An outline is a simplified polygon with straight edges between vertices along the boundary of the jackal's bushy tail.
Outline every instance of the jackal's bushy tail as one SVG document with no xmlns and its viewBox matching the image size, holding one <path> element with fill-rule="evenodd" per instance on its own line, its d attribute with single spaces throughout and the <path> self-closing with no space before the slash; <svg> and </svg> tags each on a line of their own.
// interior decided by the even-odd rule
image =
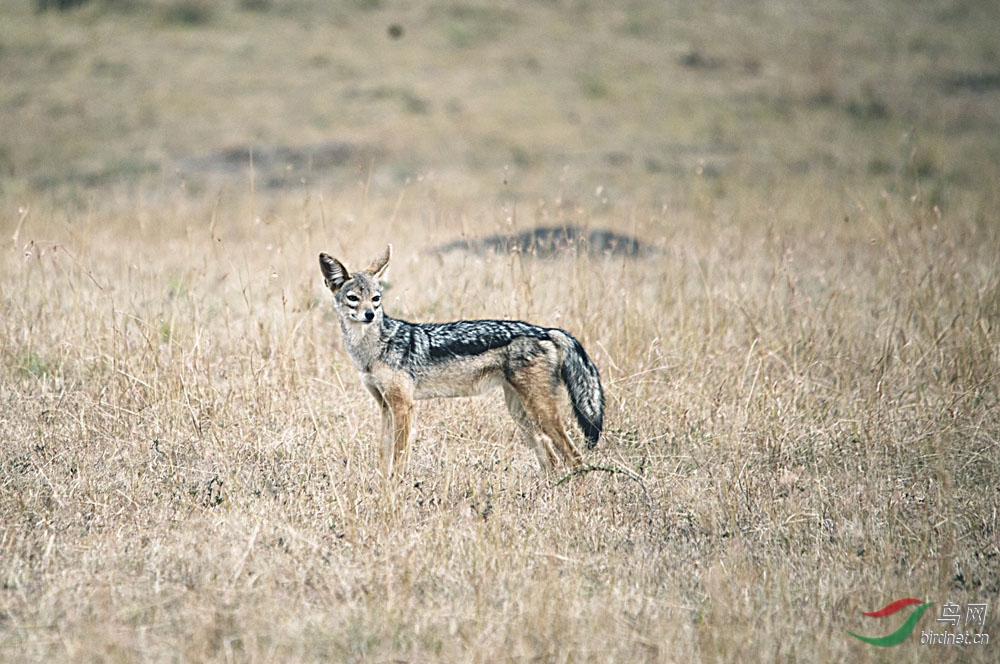
<svg viewBox="0 0 1000 664">
<path fill-rule="evenodd" d="M 597 369 L 578 340 L 561 330 L 552 330 L 551 337 L 562 349 L 562 357 L 560 375 L 567 388 L 575 416 L 587 440 L 588 450 L 595 447 L 601 434 L 603 425 L 604 396 L 599 374 Z"/>
</svg>

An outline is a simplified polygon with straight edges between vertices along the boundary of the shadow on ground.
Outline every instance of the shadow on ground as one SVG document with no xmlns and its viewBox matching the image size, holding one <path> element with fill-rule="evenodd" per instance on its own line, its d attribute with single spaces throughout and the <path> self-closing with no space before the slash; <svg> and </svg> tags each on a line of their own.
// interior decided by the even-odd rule
<svg viewBox="0 0 1000 664">
<path fill-rule="evenodd" d="M 632 236 L 605 229 L 589 229 L 571 225 L 555 227 L 539 227 L 512 234 L 499 234 L 476 238 L 461 239 L 438 246 L 431 251 L 443 252 L 464 251 L 476 254 L 503 254 L 520 253 L 541 258 L 550 258 L 568 255 L 586 255 L 591 257 L 618 256 L 641 258 L 658 254 L 658 249 Z"/>
</svg>

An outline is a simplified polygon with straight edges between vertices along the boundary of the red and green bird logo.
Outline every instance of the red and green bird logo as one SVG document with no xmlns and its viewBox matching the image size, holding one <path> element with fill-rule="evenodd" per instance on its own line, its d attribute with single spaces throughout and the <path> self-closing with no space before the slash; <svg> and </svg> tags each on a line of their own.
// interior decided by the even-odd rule
<svg viewBox="0 0 1000 664">
<path fill-rule="evenodd" d="M 881 618 L 895 613 L 908 606 L 916 604 L 920 605 L 912 612 L 907 620 L 895 631 L 883 637 L 873 637 L 863 636 L 845 629 L 847 633 L 867 643 L 877 646 L 886 647 L 898 645 L 910 635 L 920 617 L 933 603 L 914 598 L 904 598 L 892 602 L 881 609 L 871 612 L 861 612 L 864 616 L 875 618 Z"/>
</svg>

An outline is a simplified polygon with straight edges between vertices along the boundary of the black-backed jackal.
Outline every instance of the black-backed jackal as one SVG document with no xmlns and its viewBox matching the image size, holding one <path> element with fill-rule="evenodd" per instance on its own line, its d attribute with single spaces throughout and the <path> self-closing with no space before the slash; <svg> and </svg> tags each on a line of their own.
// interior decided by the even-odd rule
<svg viewBox="0 0 1000 664">
<path fill-rule="evenodd" d="M 580 453 L 567 434 L 560 415 L 561 390 L 565 388 L 578 423 L 591 449 L 595 446 L 602 431 L 604 398 L 598 371 L 577 339 L 561 329 L 539 327 L 519 321 L 467 320 L 438 324 L 415 324 L 390 317 L 382 310 L 382 286 L 379 280 L 391 257 L 391 245 L 363 271 L 350 273 L 341 262 L 322 252 L 318 258 L 326 286 L 332 291 L 346 349 L 360 371 L 362 380 L 382 411 L 381 451 L 384 475 L 391 476 L 405 455 L 410 433 L 414 400 L 441 397 L 473 396 L 497 387 L 503 388 L 506 405 L 527 445 L 533 449 L 544 472 L 552 470 L 559 454 L 566 464 L 577 468 L 583 461 Z"/>
</svg>

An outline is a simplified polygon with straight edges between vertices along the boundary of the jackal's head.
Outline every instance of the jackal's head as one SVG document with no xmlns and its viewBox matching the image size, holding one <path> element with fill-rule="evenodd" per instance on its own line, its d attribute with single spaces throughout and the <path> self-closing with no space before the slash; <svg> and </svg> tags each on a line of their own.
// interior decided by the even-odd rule
<svg viewBox="0 0 1000 664">
<path fill-rule="evenodd" d="M 383 254 L 362 271 L 351 274 L 341 262 L 325 253 L 320 253 L 319 261 L 325 284 L 334 295 L 334 305 L 343 323 L 350 321 L 365 324 L 380 320 L 382 314 L 381 305 L 382 286 L 379 279 L 386 268 L 390 259 L 392 248 L 390 243 L 386 248 Z"/>
</svg>

